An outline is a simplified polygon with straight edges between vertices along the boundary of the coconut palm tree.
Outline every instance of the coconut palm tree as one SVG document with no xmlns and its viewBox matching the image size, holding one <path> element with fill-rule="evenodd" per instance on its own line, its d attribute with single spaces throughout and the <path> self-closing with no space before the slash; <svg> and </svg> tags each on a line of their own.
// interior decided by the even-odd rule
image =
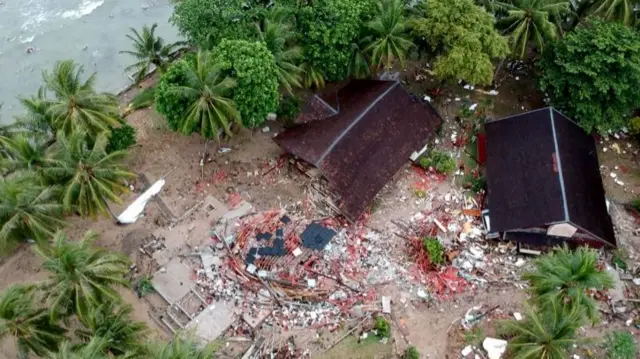
<svg viewBox="0 0 640 359">
<path fill-rule="evenodd" d="M 61 184 L 63 188 L 62 202 L 64 210 L 68 212 L 76 212 L 83 216 L 90 216 L 95 218 L 99 213 L 109 217 L 110 211 L 106 201 L 121 203 L 119 195 L 129 190 L 123 183 L 124 179 L 135 178 L 134 174 L 126 170 L 122 163 L 127 153 L 123 151 L 116 151 L 106 154 L 106 147 L 109 139 L 103 134 L 99 135 L 92 146 L 86 142 L 83 133 L 79 132 L 69 136 L 59 135 L 55 145 L 45 161 L 45 165 L 42 171 L 45 179 L 53 183 Z"/>
<path fill-rule="evenodd" d="M 228 136 L 232 135 L 231 127 L 233 123 L 241 124 L 240 114 L 230 96 L 230 92 L 236 85 L 236 81 L 230 77 L 225 76 L 221 66 L 209 52 L 200 51 L 192 61 L 187 61 L 185 77 L 185 86 L 171 86 L 169 91 L 186 98 L 190 101 L 187 112 L 183 117 L 182 122 L 178 128 L 183 134 L 190 134 L 197 128 L 201 135 L 208 138 L 218 138 L 222 131 Z"/>
<path fill-rule="evenodd" d="M 220 343 L 216 342 L 210 343 L 203 348 L 202 348 L 194 341 L 193 336 L 183 333 L 178 334 L 168 343 L 153 343 L 147 347 L 149 347 L 150 357 L 156 359 L 209 359 L 214 357 L 213 354 L 220 348 Z"/>
<path fill-rule="evenodd" d="M 64 338 L 64 329 L 58 326 L 52 321 L 46 308 L 38 308 L 34 303 L 36 291 L 36 287 L 31 285 L 12 285 L 5 290 L 0 298 L 0 338 L 11 337 L 15 340 L 19 353 L 19 357 L 26 358 L 28 353 L 32 352 L 38 355 L 43 355 L 47 352 L 56 349 L 58 345 Z"/>
<path fill-rule="evenodd" d="M 2 149 L 2 154 L 0 154 L 0 169 L 5 174 L 21 170 L 30 170 L 39 171 L 44 162 L 47 145 L 43 140 L 37 137 L 29 137 L 23 132 L 10 137 L 6 137 L 0 136 L 0 146 Z"/>
<path fill-rule="evenodd" d="M 303 69 L 303 83 L 305 88 L 311 88 L 320 89 L 325 86 L 325 76 L 323 72 L 318 68 L 308 61 L 301 64 L 301 68 Z"/>
<path fill-rule="evenodd" d="M 126 72 L 136 70 L 135 80 L 136 84 L 142 81 L 153 65 L 161 72 L 165 71 L 170 60 L 171 54 L 179 48 L 183 44 L 180 42 L 169 44 L 165 44 L 162 38 L 154 34 L 157 27 L 156 22 L 150 27 L 143 25 L 141 34 L 134 28 L 129 29 L 131 34 L 125 36 L 133 42 L 133 51 L 120 51 L 120 53 L 130 55 L 136 58 L 137 62 L 125 68 Z"/>
<path fill-rule="evenodd" d="M 114 302 L 107 302 L 100 305 L 89 308 L 88 316 L 80 318 L 85 328 L 75 331 L 78 337 L 90 343 L 92 338 L 97 337 L 104 339 L 106 343 L 104 349 L 114 355 L 121 355 L 141 350 L 140 343 L 146 336 L 147 328 L 144 323 L 132 321 L 131 317 L 132 309 L 131 305 L 125 305 Z"/>
<path fill-rule="evenodd" d="M 86 321 L 90 321 L 91 309 L 109 301 L 119 302 L 121 299 L 114 286 L 128 286 L 129 282 L 124 277 L 128 271 L 130 262 L 127 256 L 119 252 L 110 251 L 92 245 L 99 237 L 95 232 L 88 231 L 80 242 L 70 241 L 63 232 L 56 232 L 51 248 L 39 246 L 35 250 L 43 260 L 43 268 L 49 273 L 49 277 L 42 287 L 45 292 L 53 317 L 60 315 L 64 316 L 74 314 Z"/>
<path fill-rule="evenodd" d="M 581 12 L 591 15 L 594 15 L 610 21 L 620 21 L 628 26 L 634 25 L 636 21 L 634 9 L 640 3 L 636 0 L 587 0 L 579 6 Z"/>
<path fill-rule="evenodd" d="M 107 344 L 106 340 L 102 338 L 97 337 L 92 339 L 87 344 L 80 346 L 74 345 L 67 341 L 61 344 L 57 351 L 58 352 L 49 352 L 46 356 L 47 359 L 108 359 L 108 358 L 104 351 Z"/>
<path fill-rule="evenodd" d="M 361 79 L 369 77 L 371 73 L 371 69 L 365 51 L 365 47 L 367 47 L 362 44 L 367 42 L 366 37 L 358 43 L 352 43 L 352 54 L 349 63 L 349 76 L 357 79 Z"/>
<path fill-rule="evenodd" d="M 508 349 L 511 353 L 513 358 L 524 359 L 563 359 L 568 357 L 568 351 L 573 345 L 582 341 L 576 337 L 576 332 L 584 323 L 584 313 L 580 307 L 570 307 L 562 303 L 558 297 L 549 302 L 548 308 L 544 310 L 535 310 L 529 306 L 525 320 L 519 321 L 512 320 L 504 323 L 502 328 L 503 334 L 509 336 Z"/>
<path fill-rule="evenodd" d="M 31 136 L 43 137 L 49 139 L 55 139 L 56 131 L 51 115 L 48 111 L 53 101 L 47 99 L 46 88 L 44 87 L 40 87 L 36 94 L 28 98 L 24 97 L 18 99 L 26 111 L 25 114 L 16 118 L 16 125 L 23 130 L 28 131 Z"/>
<path fill-rule="evenodd" d="M 54 187 L 42 187 L 38 178 L 31 173 L 19 173 L 5 178 L 0 177 L 0 251 L 6 253 L 11 251 L 18 245 L 28 239 L 43 241 L 66 223 L 62 220 L 62 205 L 58 203 L 58 190 Z"/>
<path fill-rule="evenodd" d="M 263 27 L 256 23 L 256 30 L 258 39 L 263 42 L 275 58 L 276 67 L 278 71 L 278 79 L 281 85 L 291 94 L 293 87 L 301 87 L 301 77 L 303 70 L 297 65 L 303 57 L 303 49 L 294 43 L 297 35 L 292 29 L 291 25 L 287 21 L 286 15 L 282 10 L 276 9 L 270 12 L 263 22 Z"/>
<path fill-rule="evenodd" d="M 85 69 L 70 60 L 58 61 L 54 66 L 52 73 L 43 72 L 43 78 L 46 88 L 52 92 L 55 96 L 45 113 L 51 117 L 51 121 L 57 132 L 61 132 L 68 136 L 77 132 L 84 132 L 90 139 L 94 139 L 101 133 L 108 133 L 111 127 L 119 127 L 119 106 L 117 98 L 113 95 L 104 93 L 97 93 L 94 89 L 96 74 L 92 74 L 84 83 L 80 78 Z"/>
<path fill-rule="evenodd" d="M 586 293 L 587 289 L 605 290 L 613 287 L 613 280 L 607 272 L 599 269 L 597 263 L 597 254 L 594 250 L 581 247 L 572 252 L 566 245 L 539 258 L 534 262 L 535 269 L 524 274 L 523 278 L 529 281 L 531 291 L 537 296 L 539 305 L 544 307 L 546 302 L 550 302 L 550 299 L 557 297 L 573 306 L 584 308 L 587 316 L 592 323 L 596 323 L 598 319 L 598 310 L 595 301 Z"/>
<path fill-rule="evenodd" d="M 382 0 L 377 4 L 377 12 L 372 19 L 367 25 L 373 41 L 365 50 L 371 52 L 371 63 L 378 68 L 383 66 L 388 70 L 392 68 L 397 60 L 404 67 L 404 61 L 410 48 L 414 46 L 408 34 L 409 26 L 409 22 L 404 15 L 405 8 L 402 0 Z"/>
<path fill-rule="evenodd" d="M 509 2 L 499 2 L 495 4 L 498 8 L 507 12 L 506 16 L 498 21 L 497 26 L 509 34 L 509 43 L 512 55 L 520 58 L 524 57 L 528 43 L 533 40 L 538 50 L 542 52 L 550 41 L 557 39 L 558 35 L 561 30 L 560 25 L 560 19 L 562 15 L 569 12 L 570 4 L 569 0 L 512 0 Z"/>
</svg>

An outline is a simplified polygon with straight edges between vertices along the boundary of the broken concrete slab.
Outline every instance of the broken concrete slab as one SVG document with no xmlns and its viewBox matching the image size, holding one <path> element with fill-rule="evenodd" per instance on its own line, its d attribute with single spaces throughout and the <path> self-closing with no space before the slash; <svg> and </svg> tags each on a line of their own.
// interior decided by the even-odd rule
<svg viewBox="0 0 640 359">
<path fill-rule="evenodd" d="M 238 208 L 237 208 L 225 213 L 222 217 L 222 221 L 230 221 L 236 218 L 244 216 L 248 214 L 253 210 L 253 206 L 248 202 L 244 201 L 242 201 Z"/>
<path fill-rule="evenodd" d="M 607 266 L 607 272 L 610 274 L 614 281 L 614 287 L 608 291 L 610 297 L 613 303 L 621 301 L 625 299 L 624 290 L 625 292 L 625 286 L 621 279 L 618 271 L 614 268 Z"/>
<path fill-rule="evenodd" d="M 220 301 L 212 304 L 196 316 L 186 327 L 187 330 L 193 330 L 196 336 L 206 342 L 211 342 L 221 335 L 235 320 L 234 308 L 231 304 Z"/>
<path fill-rule="evenodd" d="M 383 296 L 382 299 L 382 309 L 383 313 L 390 314 L 391 312 L 391 301 L 389 297 Z"/>
<path fill-rule="evenodd" d="M 196 288 L 196 283 L 191 278 L 191 268 L 181 262 L 179 258 L 174 258 L 168 262 L 153 276 L 152 281 L 154 287 L 157 293 L 161 295 L 169 304 L 173 304 L 181 299 L 192 289 Z"/>
<path fill-rule="evenodd" d="M 483 347 L 487 353 L 489 359 L 500 359 L 505 352 L 506 351 L 508 342 L 505 340 L 497 339 L 489 337 L 486 337 L 483 342 Z"/>
</svg>

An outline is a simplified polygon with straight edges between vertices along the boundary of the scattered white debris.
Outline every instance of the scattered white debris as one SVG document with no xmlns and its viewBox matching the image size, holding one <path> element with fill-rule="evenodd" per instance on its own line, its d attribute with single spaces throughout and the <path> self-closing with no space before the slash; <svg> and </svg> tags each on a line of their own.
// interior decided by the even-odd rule
<svg viewBox="0 0 640 359">
<path fill-rule="evenodd" d="M 317 283 L 316 279 L 308 278 L 307 281 L 307 286 L 310 288 L 315 288 L 317 284 Z"/>
<path fill-rule="evenodd" d="M 474 110 L 476 109 L 478 105 L 479 104 L 475 103 L 473 104 L 469 107 L 470 112 L 471 111 L 476 111 Z"/>
<path fill-rule="evenodd" d="M 633 278 L 633 280 L 632 280 L 635 285 L 640 286 L 640 278 Z"/>
<path fill-rule="evenodd" d="M 218 151 L 218 152 L 224 154 L 222 153 L 227 153 L 231 151 L 231 148 L 227 147 L 221 147 Z"/>
<path fill-rule="evenodd" d="M 257 267 L 253 264 L 248 264 L 246 268 L 246 271 L 252 274 L 254 274 L 256 271 Z"/>
<path fill-rule="evenodd" d="M 417 296 L 423 299 L 429 298 L 428 297 L 428 293 L 426 292 L 421 288 L 416 292 Z"/>
<path fill-rule="evenodd" d="M 526 264 L 526 260 L 525 260 L 522 258 L 518 258 L 518 259 L 515 264 L 515 266 L 520 267 L 524 266 Z"/>
<path fill-rule="evenodd" d="M 500 359 L 505 352 L 506 351 L 508 342 L 504 340 L 488 337 L 483 340 L 483 347 L 487 352 L 489 359 Z"/>
<path fill-rule="evenodd" d="M 462 87 L 465 89 L 468 90 L 474 90 L 474 86 L 468 84 Z"/>
<path fill-rule="evenodd" d="M 615 180 L 614 178 L 614 182 L 619 185 L 622 186 L 624 186 L 624 182 L 621 181 L 616 178 Z"/>
<path fill-rule="evenodd" d="M 522 314 L 518 312 L 514 312 L 513 315 L 516 321 L 521 321 L 523 318 Z"/>
<path fill-rule="evenodd" d="M 262 130 L 263 133 L 266 133 L 270 131 L 270 127 L 269 126 L 265 126 Z"/>
<path fill-rule="evenodd" d="M 430 103 L 432 102 L 432 98 L 429 96 L 425 95 L 423 99 L 425 100 L 423 101 L 426 101 Z"/>
<path fill-rule="evenodd" d="M 517 81 L 519 81 L 520 77 L 519 79 L 519 76 L 516 76 L 515 79 Z"/>
<path fill-rule="evenodd" d="M 610 175 L 611 178 L 616 178 L 617 176 L 617 174 L 613 172 L 611 172 Z"/>
<path fill-rule="evenodd" d="M 297 257 L 302 254 L 302 250 L 298 247 L 294 249 L 292 253 L 295 257 Z"/>
<path fill-rule="evenodd" d="M 446 233 L 448 232 L 446 228 L 444 226 L 438 219 L 434 218 L 433 221 L 438 227 L 442 232 Z"/>
<path fill-rule="evenodd" d="M 464 358 L 473 352 L 473 347 L 470 345 L 468 345 L 462 349 L 461 354 Z"/>
<path fill-rule="evenodd" d="M 491 90 L 490 92 L 489 90 L 489 95 L 493 96 L 497 96 L 499 93 L 499 92 L 495 90 Z"/>
<path fill-rule="evenodd" d="M 128 224 L 135 223 L 142 214 L 147 203 L 152 197 L 158 194 L 161 190 L 165 183 L 165 179 L 161 179 L 157 181 L 148 189 L 141 195 L 117 217 L 118 223 L 124 224 Z"/>
<path fill-rule="evenodd" d="M 391 312 L 391 301 L 389 297 L 383 296 L 382 299 L 382 309 L 383 313 L 390 314 Z"/>
<path fill-rule="evenodd" d="M 457 102 L 461 101 L 461 98 L 457 97 L 453 100 L 455 100 Z"/>
</svg>

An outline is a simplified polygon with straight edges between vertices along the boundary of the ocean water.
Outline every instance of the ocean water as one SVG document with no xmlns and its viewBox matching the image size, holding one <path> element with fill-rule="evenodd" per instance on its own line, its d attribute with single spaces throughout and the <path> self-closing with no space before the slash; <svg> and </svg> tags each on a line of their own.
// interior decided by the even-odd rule
<svg viewBox="0 0 640 359">
<path fill-rule="evenodd" d="M 7 123 L 12 121 L 12 116 L 22 112 L 16 97 L 20 95 L 27 96 L 34 94 L 41 85 L 41 71 L 50 69 L 56 60 L 72 59 L 84 66 L 86 75 L 97 71 L 97 89 L 101 91 L 116 92 L 130 84 L 130 80 L 123 70 L 135 59 L 118 51 L 131 49 L 130 40 L 125 37 L 130 26 L 139 30 L 143 25 L 159 24 L 156 33 L 167 41 L 175 41 L 179 39 L 177 31 L 168 21 L 173 9 L 169 0 L 0 0 L 0 101 L 3 105 L 0 111 L 0 122 Z"/>
</svg>

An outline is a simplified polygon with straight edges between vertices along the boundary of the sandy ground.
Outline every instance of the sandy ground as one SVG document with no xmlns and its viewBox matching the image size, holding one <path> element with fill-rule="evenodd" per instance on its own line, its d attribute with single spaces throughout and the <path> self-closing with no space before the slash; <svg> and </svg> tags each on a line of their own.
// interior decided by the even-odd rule
<svg viewBox="0 0 640 359">
<path fill-rule="evenodd" d="M 137 145 L 132 148 L 128 164 L 133 171 L 139 174 L 144 173 L 151 182 L 166 174 L 167 184 L 161 194 L 174 217 L 179 217 L 208 195 L 212 195 L 222 201 L 228 200 L 231 194 L 238 193 L 258 210 L 267 210 L 303 200 L 305 178 L 287 165 L 264 176 L 276 163 L 282 152 L 271 139 L 279 128 L 276 122 L 266 122 L 269 132 L 244 130 L 228 141 L 223 143 L 207 142 L 197 135 L 183 136 L 170 131 L 161 117 L 150 108 L 132 113 L 128 119 L 137 131 Z M 406 302 L 391 285 L 381 289 L 393 299 L 394 327 L 400 335 L 395 336 L 398 353 L 408 345 L 416 345 L 422 354 L 434 358 L 442 358 L 459 350 L 457 339 L 451 340 L 452 334 L 447 332 L 453 322 L 460 318 L 470 306 L 483 304 L 488 307 L 499 305 L 503 314 L 521 309 L 525 293 L 511 285 L 493 286 L 446 302 L 429 304 Z M 461 107 L 483 100 L 491 100 L 490 114 L 496 118 L 538 107 L 542 104 L 542 96 L 531 89 L 533 81 L 522 75 L 517 81 L 514 76 L 504 75 L 499 96 L 487 96 L 455 86 L 450 87 L 436 98 L 437 108 L 449 122 L 458 115 Z M 101 236 L 97 244 L 106 248 L 125 252 L 137 261 L 139 240 L 154 229 L 167 224 L 169 219 L 154 203 L 150 203 L 143 218 L 131 226 L 117 226 L 111 218 L 102 218 L 95 221 L 71 218 L 67 233 L 73 238 L 78 238 L 89 229 L 98 232 Z M 398 201 L 402 197 L 411 197 L 410 170 L 406 168 L 397 173 L 396 177 L 379 195 L 379 205 L 371 219 L 371 226 L 383 228 L 390 220 L 406 218 L 417 210 L 413 201 Z M 0 291 L 13 283 L 42 281 L 47 275 L 40 268 L 40 260 L 26 244 L 11 256 L 0 260 Z M 134 319 L 146 322 L 157 337 L 167 337 L 166 331 L 152 319 L 153 299 L 139 300 L 131 290 L 124 288 L 121 292 L 125 301 L 134 307 Z M 617 201 L 624 202 L 630 200 L 640 181 L 632 181 L 637 174 L 636 169 L 620 175 L 627 184 L 624 189 L 605 180 L 607 188 Z M 637 169 L 636 156 L 617 154 L 610 150 L 601 154 L 605 166 L 614 167 L 622 160 Z M 405 72 L 409 88 L 417 94 L 428 94 L 434 83 L 412 80 L 415 69 Z M 15 358 L 15 349 L 6 340 L 0 348 L 0 358 Z M 119 213 L 137 193 L 123 197 L 123 204 L 112 204 L 113 213 Z M 450 189 L 450 180 L 432 190 L 444 193 Z M 449 138 L 454 125 L 444 127 L 442 138 Z M 123 104 L 135 93 L 135 89 L 123 96 Z M 142 187 L 142 183 L 135 183 L 135 193 Z M 230 148 L 227 153 L 219 153 L 221 148 Z M 390 250 L 403 251 L 399 246 Z M 199 165 L 204 157 L 204 167 Z"/>
</svg>

